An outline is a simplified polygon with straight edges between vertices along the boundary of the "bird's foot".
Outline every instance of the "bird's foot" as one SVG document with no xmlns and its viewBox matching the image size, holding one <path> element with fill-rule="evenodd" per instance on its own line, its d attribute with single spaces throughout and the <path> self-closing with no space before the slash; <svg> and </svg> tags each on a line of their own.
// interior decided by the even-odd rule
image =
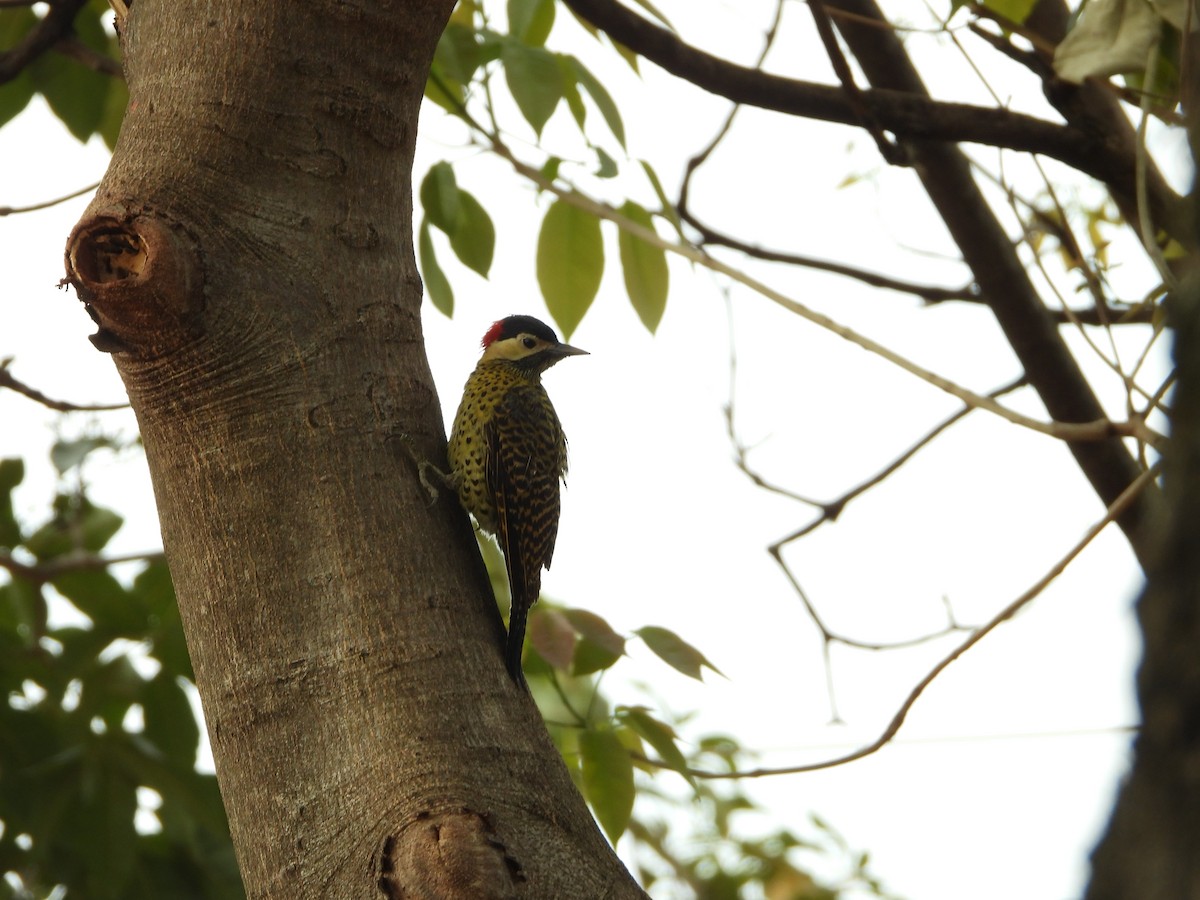
<svg viewBox="0 0 1200 900">
<path fill-rule="evenodd" d="M 440 469 L 419 453 L 411 436 L 406 433 L 397 433 L 389 436 L 399 442 L 416 465 L 420 482 L 430 498 L 429 505 L 431 506 L 439 499 L 440 493 L 438 486 L 433 483 L 435 478 L 442 486 L 453 487 L 453 482 L 451 476 Z"/>
<path fill-rule="evenodd" d="M 430 497 L 430 505 L 436 502 L 440 494 L 439 489 L 430 478 L 431 473 L 443 486 L 450 487 L 452 483 L 450 476 L 427 460 L 419 460 L 418 465 L 418 473 L 420 482 Z"/>
</svg>

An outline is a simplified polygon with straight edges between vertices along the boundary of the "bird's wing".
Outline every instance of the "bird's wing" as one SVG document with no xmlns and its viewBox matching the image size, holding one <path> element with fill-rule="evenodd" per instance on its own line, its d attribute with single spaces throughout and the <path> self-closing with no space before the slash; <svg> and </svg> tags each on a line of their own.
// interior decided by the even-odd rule
<svg viewBox="0 0 1200 900">
<path fill-rule="evenodd" d="M 560 510 L 560 483 L 565 465 L 561 426 L 541 387 L 531 385 L 510 390 L 499 404 L 485 429 L 487 469 L 487 488 L 494 499 L 497 517 L 497 533 L 509 570 L 511 588 L 540 585 L 540 570 L 549 567 L 555 546 Z"/>
<path fill-rule="evenodd" d="M 560 507 L 559 485 L 565 466 L 565 447 L 559 422 L 545 394 L 537 385 L 509 390 L 483 431 L 487 449 L 486 481 L 496 509 L 496 534 L 503 551 L 511 595 L 511 603 L 505 663 L 515 681 L 523 682 L 521 661 L 527 613 L 540 594 L 541 570 L 549 567 L 556 539 Z"/>
</svg>

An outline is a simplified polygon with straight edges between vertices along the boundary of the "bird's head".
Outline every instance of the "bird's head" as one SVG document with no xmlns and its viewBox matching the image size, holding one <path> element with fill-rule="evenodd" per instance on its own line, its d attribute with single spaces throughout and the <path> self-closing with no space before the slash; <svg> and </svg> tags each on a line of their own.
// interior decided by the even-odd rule
<svg viewBox="0 0 1200 900">
<path fill-rule="evenodd" d="M 536 318 L 522 315 L 513 315 L 495 322 L 482 339 L 483 361 L 505 360 L 534 372 L 542 372 L 564 357 L 575 355 L 589 355 L 586 351 L 561 342 L 551 328 Z"/>
</svg>

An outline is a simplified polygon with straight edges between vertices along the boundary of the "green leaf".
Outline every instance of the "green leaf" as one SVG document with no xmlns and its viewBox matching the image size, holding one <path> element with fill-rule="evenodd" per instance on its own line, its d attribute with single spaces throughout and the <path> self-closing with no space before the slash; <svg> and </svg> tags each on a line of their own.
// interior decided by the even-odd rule
<svg viewBox="0 0 1200 900">
<path fill-rule="evenodd" d="M 146 611 L 148 619 L 152 627 L 148 634 L 151 643 L 150 654 L 162 664 L 165 672 L 194 681 L 194 676 L 184 637 L 174 589 L 166 563 L 156 559 L 135 577 L 129 592 Z"/>
<path fill-rule="evenodd" d="M 26 68 L 5 84 L 0 85 L 0 126 L 9 121 L 23 110 L 36 91 L 33 81 Z M 28 6 L 16 9 L 7 9 L 0 13 L 0 54 L 14 47 L 40 21 Z"/>
<path fill-rule="evenodd" d="M 452 166 L 443 161 L 432 166 L 422 181 L 419 191 L 420 200 L 427 220 L 449 235 L 453 235 L 458 226 L 461 215 L 460 194 Z"/>
<path fill-rule="evenodd" d="M 668 664 L 682 673 L 698 680 L 702 680 L 702 667 L 706 666 L 718 674 L 722 674 L 700 651 L 670 630 L 655 626 L 646 626 L 634 632 L 644 641 L 648 648 Z"/>
<path fill-rule="evenodd" d="M 426 293 L 435 308 L 448 317 L 453 316 L 454 296 L 449 282 L 437 261 L 432 241 L 431 230 L 427 219 L 423 219 L 419 231 L 418 245 L 420 265 Z"/>
<path fill-rule="evenodd" d="M 135 602 L 130 602 L 129 594 L 121 583 L 105 569 L 92 570 L 80 569 L 59 573 L 52 581 L 53 587 L 98 625 L 94 626 L 109 636 L 121 636 L 137 639 L 144 637 L 146 626 L 145 609 Z"/>
<path fill-rule="evenodd" d="M 466 94 L 463 85 L 448 75 L 435 58 L 425 85 L 424 96 L 450 114 L 456 116 L 461 115 L 462 109 L 466 101 Z"/>
<path fill-rule="evenodd" d="M 631 816 L 634 798 L 633 767 L 629 751 L 611 729 L 585 731 L 579 735 L 583 792 L 611 843 L 615 845 L 627 826 Z"/>
<path fill-rule="evenodd" d="M 113 448 L 117 446 L 113 439 L 103 436 L 91 436 L 69 441 L 56 441 L 50 451 L 50 459 L 60 475 L 81 464 L 92 451 L 102 448 Z"/>
<path fill-rule="evenodd" d="M 157 676 L 146 684 L 142 697 L 145 725 L 143 736 L 150 741 L 167 757 L 189 767 L 194 765 L 200 737 L 199 728 L 187 697 L 178 679 L 161 669 Z"/>
<path fill-rule="evenodd" d="M 437 46 L 434 59 L 445 75 L 451 78 L 460 85 L 470 82 L 482 59 L 476 30 L 451 21 L 444 31 Z"/>
<path fill-rule="evenodd" d="M 21 531 L 14 512 L 11 494 L 13 490 L 24 479 L 24 461 L 19 458 L 5 458 L 0 461 L 0 547 L 12 548 L 21 542 Z"/>
<path fill-rule="evenodd" d="M 681 239 L 685 240 L 681 221 L 674 205 L 667 197 L 660 180 L 650 163 L 644 160 L 640 160 L 643 169 L 661 205 L 660 213 L 671 222 Z"/>
<path fill-rule="evenodd" d="M 618 174 L 619 170 L 616 161 L 605 151 L 600 147 L 593 147 L 598 159 L 598 167 L 594 175 L 600 178 L 613 178 Z"/>
<path fill-rule="evenodd" d="M 495 242 L 495 228 L 488 214 L 482 206 L 470 193 L 460 190 L 458 195 L 461 214 L 457 228 L 450 236 L 451 247 L 462 262 L 483 277 L 487 277 L 493 258 Z"/>
<path fill-rule="evenodd" d="M 603 84 L 574 56 L 568 56 L 567 60 L 577 82 L 589 95 L 599 110 L 610 130 L 621 146 L 625 148 L 625 132 L 622 120 L 617 106 Z"/>
<path fill-rule="evenodd" d="M 16 577 L 0 587 L 0 624 L 19 635 L 23 650 L 35 645 L 37 637 L 44 630 L 48 612 L 45 598 L 39 587 L 22 578 Z"/>
<path fill-rule="evenodd" d="M 626 290 L 632 304 L 642 322 L 651 333 L 655 331 L 664 313 L 669 289 L 669 272 L 665 251 L 620 228 L 618 238 L 619 252 Z M 643 208 L 632 201 L 626 201 L 619 210 L 629 220 L 653 231 L 653 224 L 650 214 Z"/>
<path fill-rule="evenodd" d="M 95 506 L 85 500 L 78 509 L 63 508 L 73 499 L 61 496 L 56 502 L 59 514 L 28 537 L 25 543 L 26 548 L 40 560 L 46 560 L 79 549 L 94 552 L 100 550 L 120 527 L 124 520 L 113 511 Z"/>
<path fill-rule="evenodd" d="M 563 95 L 562 76 L 556 55 L 539 47 L 530 47 L 516 41 L 504 41 L 501 50 L 501 57 L 504 67 L 506 82 L 520 111 L 539 137 L 546 123 L 555 110 Z"/>
<path fill-rule="evenodd" d="M 563 86 L 563 94 L 571 114 L 584 137 L 587 138 L 586 127 L 587 110 L 569 65 L 565 57 L 559 57 L 560 64 L 564 71 Z"/>
<path fill-rule="evenodd" d="M 622 720 L 655 749 L 664 764 L 680 774 L 691 784 L 695 786 L 694 780 L 688 771 L 689 766 L 685 757 L 676 744 L 676 734 L 672 728 L 654 717 L 642 707 L 632 707 L 618 712 Z"/>
<path fill-rule="evenodd" d="M 562 200 L 556 200 L 548 209 L 540 230 L 536 258 L 538 283 L 553 318 L 568 339 L 584 316 L 598 292 L 604 268 L 604 251 L 599 219 Z"/>
<path fill-rule="evenodd" d="M 546 161 L 539 170 L 541 175 L 548 181 L 553 182 L 557 177 L 562 161 L 559 157 L 551 156 Z"/>
<path fill-rule="evenodd" d="M 99 129 L 104 117 L 110 91 L 116 79 L 92 69 L 73 59 L 54 53 L 45 53 L 28 67 L 34 85 L 43 95 L 54 113 L 78 140 L 85 142 Z M 76 36 L 90 48 L 104 55 L 109 55 L 110 40 L 93 8 L 85 7 L 76 18 L 74 28 Z"/>
<path fill-rule="evenodd" d="M 577 676 L 582 676 L 610 668 L 620 659 L 621 655 L 583 636 L 577 641 L 570 669 L 571 673 Z"/>
<path fill-rule="evenodd" d="M 614 654 L 623 655 L 625 651 L 625 638 L 614 629 L 604 618 L 593 612 L 581 609 L 565 609 L 562 614 L 577 633 Z"/>
<path fill-rule="evenodd" d="M 634 73 L 640 75 L 639 60 L 638 54 L 625 45 L 610 38 L 613 48 L 622 59 L 627 63 Z"/>
<path fill-rule="evenodd" d="M 1081 83 L 1089 76 L 1107 76 L 1112 74 L 1143 71 L 1150 48 L 1161 38 L 1161 21 L 1152 5 L 1141 0 L 1093 0 L 1084 9 L 1079 19 L 1055 49 L 1054 68 L 1059 77 L 1067 81 Z"/>
<path fill-rule="evenodd" d="M 94 553 L 100 551 L 123 525 L 123 517 L 110 509 L 89 505 L 81 519 L 82 528 L 81 532 L 83 550 Z"/>
<path fill-rule="evenodd" d="M 1015 24 L 1023 24 L 1036 4 L 1036 0 L 984 0 L 982 6 Z"/>
<path fill-rule="evenodd" d="M 556 0 L 508 0 L 507 9 L 510 35 L 520 41 L 531 46 L 543 46 L 551 31 L 555 17 Z"/>
<path fill-rule="evenodd" d="M 653 4 L 647 0 L 633 0 L 640 6 L 661 22 L 663 26 L 669 30 L 674 31 L 674 27 L 661 11 Z"/>
</svg>

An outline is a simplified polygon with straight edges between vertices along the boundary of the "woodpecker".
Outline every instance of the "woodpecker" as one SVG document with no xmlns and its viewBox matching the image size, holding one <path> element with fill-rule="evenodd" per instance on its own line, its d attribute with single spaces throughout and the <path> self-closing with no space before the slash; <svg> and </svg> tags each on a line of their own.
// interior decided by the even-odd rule
<svg viewBox="0 0 1200 900">
<path fill-rule="evenodd" d="M 561 342 L 551 328 L 531 316 L 513 315 L 495 322 L 482 338 L 482 356 L 467 382 L 452 428 L 447 451 L 450 472 L 446 482 L 456 490 L 460 501 L 484 531 L 496 535 L 504 555 L 511 599 L 505 666 L 517 685 L 524 685 L 522 655 L 527 614 L 539 595 L 542 570 L 550 568 L 560 517 L 560 485 L 567 471 L 567 442 L 560 421 L 541 382 L 541 374 L 566 356 L 587 355 L 585 351 Z"/>
</svg>

